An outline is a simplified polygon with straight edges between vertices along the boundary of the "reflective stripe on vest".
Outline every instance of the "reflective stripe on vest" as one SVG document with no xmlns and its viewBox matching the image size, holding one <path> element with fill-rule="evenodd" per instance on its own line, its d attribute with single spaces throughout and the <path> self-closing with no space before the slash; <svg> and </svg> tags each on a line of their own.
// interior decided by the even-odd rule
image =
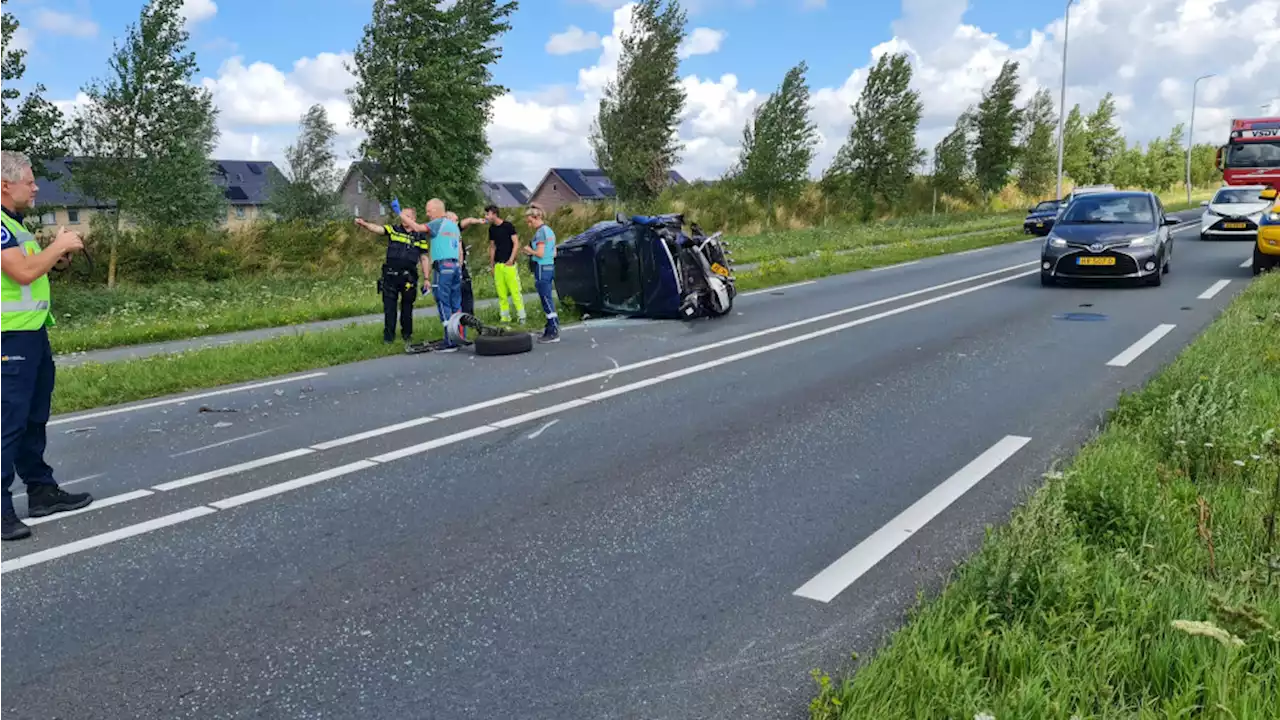
<svg viewBox="0 0 1280 720">
<path fill-rule="evenodd" d="M 3 329 L 7 331 L 14 330 L 36 330 L 47 324 L 51 324 L 49 290 L 49 281 L 47 275 L 36 279 L 32 284 L 20 285 L 5 274 L 0 280 L 4 297 L 0 297 L 0 314 L 3 314 Z M 26 256 L 37 254 L 41 251 L 40 245 L 23 225 L 5 214 L 2 221 L 5 227 L 17 240 L 22 253 Z M 35 298 L 37 290 L 41 298 Z"/>
</svg>

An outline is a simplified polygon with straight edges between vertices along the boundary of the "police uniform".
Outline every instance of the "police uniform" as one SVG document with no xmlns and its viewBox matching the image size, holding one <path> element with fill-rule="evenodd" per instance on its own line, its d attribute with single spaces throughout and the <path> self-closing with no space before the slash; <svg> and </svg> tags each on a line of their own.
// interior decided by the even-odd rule
<svg viewBox="0 0 1280 720">
<path fill-rule="evenodd" d="M 395 340 L 396 317 L 399 310 L 402 337 L 407 343 L 413 336 L 413 310 L 418 291 L 418 267 L 422 252 L 429 249 L 429 240 L 424 233 L 409 232 L 402 224 L 383 226 L 388 242 L 386 256 L 378 283 L 378 288 L 382 295 L 384 312 L 384 342 L 391 342 Z"/>
<path fill-rule="evenodd" d="M 27 487 L 29 515 L 37 517 L 87 506 L 93 499 L 88 493 L 67 494 L 56 485 L 52 468 L 45 462 L 46 428 L 51 412 L 51 398 L 55 382 L 55 368 L 47 330 L 54 322 L 51 307 L 49 278 L 44 275 L 23 286 L 6 274 L 0 273 L 0 364 L 4 371 L 0 390 L 2 453 L 4 540 L 29 536 L 30 530 L 16 518 L 10 489 L 16 474 L 21 476 Z M 20 248 L 25 256 L 41 252 L 40 245 L 22 223 L 21 215 L 3 209 L 3 249 Z"/>
</svg>

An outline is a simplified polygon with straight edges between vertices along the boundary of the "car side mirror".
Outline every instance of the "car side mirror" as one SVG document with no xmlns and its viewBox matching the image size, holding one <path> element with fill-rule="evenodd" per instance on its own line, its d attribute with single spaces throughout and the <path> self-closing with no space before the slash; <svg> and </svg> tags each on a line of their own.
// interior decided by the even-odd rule
<svg viewBox="0 0 1280 720">
<path fill-rule="evenodd" d="M 1035 208 L 1028 208 L 1027 211 L 1028 214 L 1030 214 L 1035 212 Z"/>
<path fill-rule="evenodd" d="M 1210 204 L 1208 200 L 1204 201 L 1201 201 L 1200 204 L 1201 207 L 1206 207 Z"/>
<path fill-rule="evenodd" d="M 1275 200 L 1277 196 L 1277 190 L 1274 188 L 1266 188 L 1260 192 L 1259 199 L 1268 200 Z"/>
<path fill-rule="evenodd" d="M 1178 218 L 1166 216 L 1163 220 L 1163 224 L 1168 226 L 1172 225 L 1176 225 L 1181 222 Z"/>
</svg>

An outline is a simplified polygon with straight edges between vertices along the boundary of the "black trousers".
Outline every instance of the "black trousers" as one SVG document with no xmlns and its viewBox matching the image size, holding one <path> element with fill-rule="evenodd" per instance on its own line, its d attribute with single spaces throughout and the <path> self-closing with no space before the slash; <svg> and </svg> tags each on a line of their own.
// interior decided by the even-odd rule
<svg viewBox="0 0 1280 720">
<path fill-rule="evenodd" d="M 462 270 L 461 293 L 461 312 L 468 314 L 474 315 L 475 311 L 474 298 L 471 277 L 466 265 L 463 263 Z"/>
<path fill-rule="evenodd" d="M 384 341 L 390 342 L 395 339 L 397 313 L 399 313 L 401 336 L 406 341 L 411 340 L 413 333 L 413 312 L 418 293 L 418 277 L 416 268 L 395 268 L 384 264 L 379 282 L 379 288 L 382 295 L 384 314 Z"/>
</svg>

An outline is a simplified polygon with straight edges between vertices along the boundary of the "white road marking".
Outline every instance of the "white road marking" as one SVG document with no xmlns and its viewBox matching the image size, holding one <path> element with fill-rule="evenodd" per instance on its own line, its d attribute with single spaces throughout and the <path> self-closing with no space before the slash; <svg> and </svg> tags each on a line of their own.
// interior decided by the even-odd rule
<svg viewBox="0 0 1280 720">
<path fill-rule="evenodd" d="M 1216 282 L 1198 296 L 1198 300 L 1209 300 L 1216 296 L 1218 293 L 1230 284 L 1230 280 L 1223 279 Z"/>
<path fill-rule="evenodd" d="M 982 247 L 956 253 L 952 254 L 955 256 L 962 256 L 967 255 L 974 254 L 987 251 L 992 249 L 996 246 L 988 246 L 986 247 Z"/>
<path fill-rule="evenodd" d="M 1134 343 L 1114 358 L 1107 362 L 1107 366 L 1116 367 L 1126 367 L 1138 357 L 1175 328 L 1175 324 L 1161 324 Z"/>
<path fill-rule="evenodd" d="M 555 424 L 559 422 L 559 419 L 553 419 L 543 425 L 534 432 L 527 435 L 526 438 L 530 440 L 536 439 L 538 437 Z"/>
<path fill-rule="evenodd" d="M 806 281 L 776 286 L 741 293 L 736 297 L 746 297 L 761 294 L 775 292 L 808 285 L 816 284 L 816 280 Z"/>
<path fill-rule="evenodd" d="M 104 476 L 106 473 L 104 472 L 78 478 L 68 481 L 58 483 L 59 487 L 64 487 L 94 479 Z M 25 492 L 13 495 L 11 499 L 18 499 L 27 496 Z"/>
<path fill-rule="evenodd" d="M 0 563 L 0 574 L 6 573 L 116 542 L 217 512 L 214 508 L 200 506 L 183 511 L 97 535 L 23 556 Z"/>
<path fill-rule="evenodd" d="M 165 492 L 254 469 L 308 455 L 316 452 L 308 448 L 300 448 L 289 451 L 198 474 L 156 485 L 153 489 Z"/>
<path fill-rule="evenodd" d="M 116 408 L 54 419 L 49 421 L 48 425 L 55 425 L 78 422 L 91 419 L 158 407 L 188 402 L 194 400 L 223 395 L 325 376 L 327 372 L 317 372 L 304 375 L 278 379 L 196 394 L 176 397 L 163 400 Z"/>
<path fill-rule="evenodd" d="M 175 458 L 200 452 L 206 450 L 224 446 L 247 439 L 260 436 L 274 431 L 274 428 L 242 436 L 225 440 L 182 452 L 170 455 L 170 458 Z"/>
<path fill-rule="evenodd" d="M 500 429 L 493 425 L 482 425 L 480 426 L 405 448 L 369 458 L 373 462 L 381 464 L 408 457 L 443 447 L 486 434 L 498 431 Z"/>
<path fill-rule="evenodd" d="M 27 525 L 37 525 L 78 515 L 148 496 L 154 493 L 149 490 L 141 489 L 96 500 L 87 507 L 72 511 L 59 513 L 42 517 L 23 519 Z"/>
<path fill-rule="evenodd" d="M 438 416 L 424 416 L 391 425 L 381 427 L 310 446 L 314 450 L 323 451 L 372 438 L 438 421 Z"/>
<path fill-rule="evenodd" d="M 1252 267 L 1253 261 L 1252 256 L 1241 263 L 1238 267 L 1243 268 L 1248 268 Z"/>
<path fill-rule="evenodd" d="M 518 392 L 509 395 L 442 412 L 435 413 L 435 417 L 441 419 L 445 419 L 473 412 L 479 410 L 503 404 L 516 400 L 531 397 L 530 393 L 524 392 Z"/>
<path fill-rule="evenodd" d="M 366 460 L 362 460 L 268 486 L 211 503 L 211 506 L 220 510 L 225 510 L 307 486 L 376 466 L 376 463 Z"/>
<path fill-rule="evenodd" d="M 905 262 L 891 265 L 872 268 L 870 272 L 876 272 L 915 265 L 922 261 L 918 260 L 912 260 L 914 261 Z"/>
<path fill-rule="evenodd" d="M 1030 442 L 1031 438 L 1011 435 L 1002 439 L 850 550 L 795 591 L 794 595 L 825 603 L 829 602 L 882 560 L 973 487 Z"/>
</svg>

